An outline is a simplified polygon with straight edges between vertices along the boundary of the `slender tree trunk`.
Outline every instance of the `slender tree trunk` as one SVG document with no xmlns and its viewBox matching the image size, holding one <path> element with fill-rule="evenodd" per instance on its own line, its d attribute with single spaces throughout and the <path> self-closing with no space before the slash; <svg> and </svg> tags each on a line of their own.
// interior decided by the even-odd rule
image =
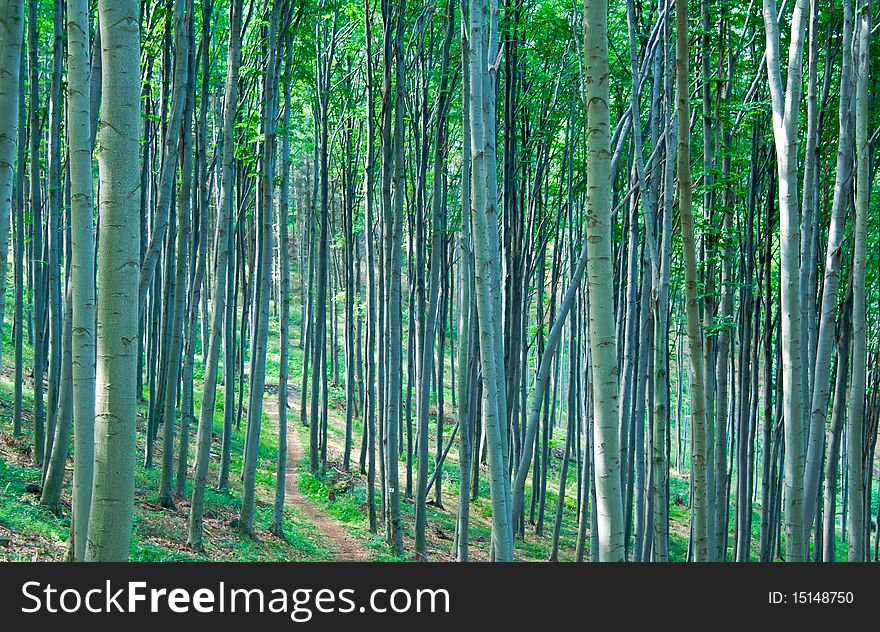
<svg viewBox="0 0 880 632">
<path fill-rule="evenodd" d="M 280 341 L 278 400 L 278 451 L 275 493 L 273 509 L 272 532 L 284 539 L 284 526 L 283 521 L 286 483 L 287 457 L 287 416 L 288 398 L 289 352 L 290 273 L 288 225 L 290 153 L 290 119 L 291 97 L 290 90 L 291 50 L 289 38 L 285 37 L 285 55 L 286 61 L 283 92 L 284 112 L 282 121 L 283 135 L 281 154 L 281 177 L 278 207 L 278 240 L 280 291 L 279 329 Z"/>
<path fill-rule="evenodd" d="M 75 453 L 72 503 L 73 507 L 72 525 L 74 560 L 84 560 L 91 501 L 94 459 L 95 386 L 95 280 L 92 160 L 93 137 L 90 92 L 92 82 L 89 45 L 89 8 L 87 0 L 69 0 L 67 5 L 68 61 L 68 115 L 69 165 L 71 184 L 71 233 L 70 291 L 73 309 L 72 328 L 72 359 L 74 447 Z M 90 54 L 100 57 L 100 51 L 94 49 Z"/>
<path fill-rule="evenodd" d="M 418 464 L 416 502 L 416 553 L 422 561 L 427 559 L 427 545 L 425 532 L 427 525 L 427 485 L 429 462 L 429 412 L 431 376 L 434 369 L 435 343 L 438 325 L 442 326 L 442 315 L 440 311 L 440 297 L 441 275 L 446 273 L 441 267 L 444 258 L 445 206 L 442 199 L 443 191 L 441 173 L 444 167 L 447 140 L 446 129 L 447 112 L 449 100 L 449 80 L 450 50 L 453 37 L 455 11 L 451 0 L 447 4 L 447 20 L 445 29 L 439 91 L 436 112 L 439 121 L 436 134 L 433 168 L 433 215 L 431 227 L 431 261 L 429 283 L 429 292 L 424 339 L 419 360 L 421 364 L 418 403 Z M 440 413 L 436 418 L 438 432 L 442 432 L 443 419 Z M 441 402 L 443 385 L 441 381 L 437 390 Z M 438 444 L 438 449 L 442 449 L 442 439 Z M 442 360 L 442 344 L 439 352 Z"/>
<path fill-rule="evenodd" d="M 461 209 L 461 232 L 457 241 L 458 250 L 459 326 L 458 350 L 459 362 L 457 367 L 458 373 L 459 465 L 459 488 L 456 527 L 456 559 L 460 562 L 467 562 L 469 557 L 470 482 L 473 453 L 472 439 L 474 430 L 475 406 L 470 405 L 474 401 L 475 381 L 477 358 L 477 344 L 473 337 L 476 313 L 473 291 L 474 272 L 470 238 L 471 216 L 471 164 L 470 141 L 471 126 L 470 119 L 470 63 L 467 42 L 469 21 L 467 0 L 460 0 L 460 28 L 462 59 L 462 136 Z"/>
<path fill-rule="evenodd" d="M 242 467 L 243 479 L 242 505 L 238 530 L 249 536 L 253 536 L 256 486 L 256 475 L 263 410 L 269 313 L 269 297 L 272 279 L 272 240 L 275 138 L 277 89 L 277 38 L 280 7 L 280 0 L 274 0 L 268 8 L 266 73 L 263 95 L 261 175 L 258 190 L 259 200 L 258 249 L 257 266 L 255 273 L 254 323 L 252 329 L 247 434 Z"/>
<path fill-rule="evenodd" d="M 6 279 L 10 221 L 15 173 L 16 151 L 19 140 L 19 127 L 20 78 L 24 15 L 23 0 L 4 0 L 0 5 L 0 31 L 4 43 L 0 60 L 0 332 L 2 332 L 5 309 Z M 18 164 L 18 170 L 23 169 L 24 164 Z M 0 350 L 0 363 L 2 363 L 2 350 Z"/>
<path fill-rule="evenodd" d="M 701 562 L 709 560 L 707 517 L 710 509 L 708 505 L 706 425 L 707 427 L 703 342 L 699 312 L 696 250 L 692 204 L 692 182 L 690 166 L 689 56 L 688 45 L 687 0 L 676 0 L 676 75 L 678 130 L 678 178 L 681 225 L 685 270 L 685 292 L 690 372 L 689 376 L 691 425 L 691 482 L 693 487 L 691 528 L 694 545 L 694 561 Z"/>
<path fill-rule="evenodd" d="M 483 377 L 483 423 L 487 442 L 493 523 L 492 532 L 494 561 L 513 561 L 513 540 L 507 454 L 506 419 L 506 382 L 504 378 L 503 341 L 500 331 L 501 323 L 500 248 L 498 244 L 494 110 L 495 106 L 495 70 L 497 47 L 497 2 L 491 0 L 491 10 L 485 0 L 472 0 L 470 8 L 470 33 L 468 54 L 470 62 L 470 107 L 473 196 L 473 229 L 476 277 L 475 290 L 479 328 L 480 358 Z"/>
<path fill-rule="evenodd" d="M 853 156 L 852 119 L 853 113 L 852 60 L 853 13 L 851 0 L 843 0 L 842 57 L 840 76 L 840 100 L 838 112 L 839 134 L 836 162 L 836 171 L 821 297 L 817 338 L 813 365 L 811 404 L 809 412 L 809 440 L 806 459 L 804 485 L 804 527 L 807 535 L 811 528 L 815 514 L 825 447 L 825 425 L 829 396 L 833 330 L 839 301 L 838 292 L 840 282 L 842 251 L 849 194 L 853 169 Z"/>
<path fill-rule="evenodd" d="M 321 45 L 317 65 L 319 71 L 318 82 L 316 133 L 318 137 L 317 147 L 318 159 L 316 167 L 319 184 L 319 227 L 316 290 L 311 331 L 312 343 L 312 357 L 311 396 L 309 421 L 310 429 L 310 471 L 316 473 L 326 465 L 320 460 L 319 437 L 321 426 L 319 422 L 320 406 L 320 389 L 327 376 L 322 373 L 322 359 L 326 353 L 326 328 L 328 269 L 330 196 L 329 192 L 328 153 L 328 129 L 330 77 L 336 43 L 335 16 L 329 34 L 321 28 L 318 32 Z"/>
<path fill-rule="evenodd" d="M 192 232 L 191 213 L 193 181 L 192 174 L 192 146 L 191 142 L 192 114 L 194 106 L 194 83 L 187 78 L 183 122 L 180 128 L 180 155 L 181 168 L 180 191 L 176 200 L 177 208 L 176 241 L 174 260 L 174 282 L 168 277 L 167 282 L 173 286 L 173 291 L 169 293 L 170 302 L 166 304 L 166 327 L 170 328 L 169 341 L 165 357 L 166 369 L 162 419 L 163 425 L 162 464 L 158 502 L 162 507 L 173 508 L 174 454 L 176 416 L 184 340 L 184 318 L 186 286 Z M 192 66 L 191 48 L 179 50 L 178 65 L 185 64 Z M 181 28 L 190 29 L 191 13 L 188 9 L 186 18 Z M 184 77 L 190 77 L 192 73 L 187 72 Z M 181 408 L 181 416 L 187 413 Z"/>
<path fill-rule="evenodd" d="M 776 144 L 780 213 L 780 308 L 782 332 L 782 370 L 785 428 L 785 478 L 784 513 L 786 540 L 785 554 L 788 561 L 804 561 L 806 557 L 804 519 L 804 443 L 805 437 L 803 395 L 802 345 L 800 323 L 800 233 L 797 191 L 797 129 L 801 90 L 801 61 L 806 20 L 804 16 L 808 0 L 797 0 L 792 17 L 787 69 L 787 85 L 783 87 L 780 66 L 779 24 L 774 0 L 764 0 L 763 11 L 766 35 L 766 63 L 772 103 L 774 136 Z"/>
<path fill-rule="evenodd" d="M 205 199 L 205 178 L 202 171 L 204 149 L 202 145 L 206 126 L 205 102 L 207 98 L 208 78 L 208 62 L 205 58 L 202 67 L 202 97 L 195 129 L 190 136 L 190 146 L 195 145 L 195 149 L 188 161 L 190 172 L 196 175 L 190 187 L 190 204 L 192 212 L 188 279 L 183 326 L 183 350 L 180 392 L 180 428 L 176 475 L 176 495 L 186 496 L 187 490 L 190 432 L 190 427 L 194 417 L 194 368 L 199 309 L 205 279 L 208 206 Z M 195 85 L 196 55 L 194 44 L 190 54 L 189 93 L 192 103 L 186 122 L 191 126 L 195 106 Z M 210 30 L 210 16 L 203 14 L 202 42 L 198 53 L 199 57 L 206 57 Z M 193 20 L 189 20 L 190 41 L 195 41 Z M 207 11 L 208 3 L 203 3 L 203 11 Z"/>
<path fill-rule="evenodd" d="M 831 423 L 828 433 L 828 447 L 825 470 L 824 520 L 822 537 L 823 543 L 822 562 L 836 562 L 836 534 L 835 530 L 837 511 L 838 479 L 840 460 L 842 431 L 846 415 L 847 381 L 849 371 L 851 326 L 850 321 L 852 294 L 849 292 L 841 313 L 841 329 L 837 342 L 837 365 Z"/>
<path fill-rule="evenodd" d="M 174 32 L 173 48 L 177 58 L 174 68 L 169 117 L 165 130 L 159 179 L 157 204 L 152 217 L 150 240 L 143 257 L 139 274 L 139 305 L 143 310 L 147 292 L 152 281 L 168 227 L 178 160 L 178 146 L 187 98 L 188 75 L 191 69 L 190 64 L 186 63 L 187 52 L 191 46 L 189 39 L 190 30 L 187 26 L 187 20 L 192 20 L 192 3 L 188 0 L 173 0 L 172 20 Z"/>
<path fill-rule="evenodd" d="M 385 248 L 387 283 L 386 325 L 387 345 L 387 397 L 385 430 L 386 434 L 385 466 L 387 498 L 387 541 L 396 555 L 403 553 L 398 467 L 400 407 L 401 401 L 402 339 L 401 257 L 405 178 L 404 159 L 404 104 L 405 72 L 404 25 L 405 1 L 392 14 L 387 6 L 382 7 L 385 23 L 385 89 L 383 93 L 385 113 L 383 124 L 383 186 L 389 190 L 393 174 L 394 186 L 393 201 L 388 190 L 383 194 L 383 209 L 385 224 Z M 390 115 L 391 102 L 390 67 L 392 50 L 395 67 L 393 146 L 391 142 Z M 396 29 L 391 23 L 396 19 Z M 393 152 L 393 173 L 391 162 Z"/>
<path fill-rule="evenodd" d="M 63 319 L 61 340 L 60 344 L 61 362 L 56 411 L 56 423 L 50 458 L 46 462 L 45 477 L 40 501 L 40 505 L 52 511 L 58 511 L 60 505 L 70 441 L 70 433 L 73 419 L 72 384 L 72 366 L 71 362 L 72 342 L 71 330 L 72 316 L 72 301 L 69 282 L 66 288 L 62 314 L 58 319 Z M 69 280 L 69 265 L 66 276 Z M 65 259 L 70 260 L 69 252 Z"/>
<path fill-rule="evenodd" d="M 849 561 L 865 562 L 865 521 L 866 469 L 865 462 L 866 406 L 866 303 L 866 272 L 867 220 L 871 179 L 869 168 L 868 123 L 868 82 L 870 50 L 870 3 L 866 1 L 858 8 L 856 22 L 856 47 L 857 53 L 855 75 L 855 152 L 856 158 L 855 201 L 855 224 L 853 232 L 853 255 L 852 374 L 847 431 L 847 468 L 849 521 L 847 534 L 848 556 Z"/>
<path fill-rule="evenodd" d="M 61 331 L 62 313 L 60 257 L 63 246 L 61 223 L 63 185 L 61 149 L 61 125 L 63 117 L 62 91 L 63 21 L 63 4 L 59 2 L 53 6 L 53 40 L 52 69 L 49 96 L 49 118 L 47 180 L 48 195 L 46 235 L 46 251 L 43 257 L 46 267 L 46 285 L 48 308 L 45 327 L 48 335 L 47 416 L 43 470 L 44 484 L 52 456 L 56 429 L 59 422 L 59 395 L 62 349 L 63 344 Z"/>
<path fill-rule="evenodd" d="M 33 307 L 32 315 L 34 424 L 34 461 L 37 466 L 43 465 L 46 433 L 44 399 L 45 347 L 43 324 L 45 317 L 45 306 L 43 249 L 42 195 L 40 171 L 40 144 L 41 136 L 38 47 L 38 0 L 30 0 L 28 24 L 29 91 L 30 181 L 30 201 L 32 230 L 31 243 L 31 281 Z"/>
<path fill-rule="evenodd" d="M 375 250 L 376 242 L 374 212 L 375 170 L 375 102 L 373 82 L 372 27 L 372 8 L 370 0 L 365 0 L 365 33 L 367 88 L 367 142 L 365 162 L 365 230 L 367 279 L 366 283 L 367 303 L 366 338 L 364 343 L 366 352 L 366 366 L 364 419 L 367 435 L 367 500 L 370 533 L 375 534 L 378 530 L 375 495 L 376 469 L 376 367 L 377 310 L 375 268 L 376 263 Z"/>
<path fill-rule="evenodd" d="M 232 414 L 234 397 L 228 369 L 233 365 L 231 349 L 225 345 L 225 333 L 233 330 L 233 323 L 223 321 L 228 316 L 227 303 L 232 301 L 227 297 L 231 253 L 229 248 L 233 226 L 233 208 L 235 173 L 235 144 L 234 131 L 238 99 L 238 71 L 241 35 L 241 0 L 233 0 L 230 5 L 230 21 L 227 72 L 223 109 L 222 147 L 220 181 L 220 202 L 217 226 L 213 300 L 207 358 L 197 437 L 197 450 L 193 481 L 193 489 L 190 509 L 188 545 L 196 550 L 202 550 L 204 497 L 209 463 L 217 385 L 218 361 L 221 343 L 225 346 L 223 357 L 226 381 L 224 395 L 224 446 L 228 446 L 231 438 Z"/>
<path fill-rule="evenodd" d="M 19 30 L 19 46 L 20 50 L 19 63 L 17 140 L 17 167 L 15 175 L 15 199 L 14 214 L 15 230 L 14 253 L 14 277 L 15 281 L 14 300 L 13 342 L 15 359 L 14 376 L 13 435 L 16 439 L 22 435 L 22 398 L 24 374 L 23 355 L 24 326 L 25 238 L 26 227 L 24 219 L 25 197 L 25 181 L 24 177 L 25 165 L 26 139 L 25 75 L 23 71 L 25 66 L 25 48 L 22 44 L 23 36 Z M 14 42 L 14 35 L 10 35 L 10 42 Z"/>
<path fill-rule="evenodd" d="M 666 72 L 666 109 L 667 135 L 663 177 L 664 181 L 659 269 L 656 287 L 657 295 L 653 305 L 654 313 L 655 380 L 654 387 L 654 429 L 651 467 L 653 484 L 654 511 L 653 532 L 653 560 L 659 562 L 668 561 L 669 501 L 669 470 L 672 465 L 668 459 L 667 444 L 670 440 L 669 343 L 670 320 L 669 315 L 670 273 L 672 255 L 673 209 L 673 195 L 677 141 L 677 129 L 673 124 L 674 99 L 672 87 L 672 68 Z M 680 461 L 681 447 L 680 433 L 676 457 Z M 677 374 L 678 387 L 681 388 L 682 375 L 680 369 Z M 679 389 L 678 404 L 680 414 L 681 394 Z M 679 413 L 677 427 L 679 434 L 681 417 Z M 680 353 L 676 359 L 680 363 Z"/>
</svg>

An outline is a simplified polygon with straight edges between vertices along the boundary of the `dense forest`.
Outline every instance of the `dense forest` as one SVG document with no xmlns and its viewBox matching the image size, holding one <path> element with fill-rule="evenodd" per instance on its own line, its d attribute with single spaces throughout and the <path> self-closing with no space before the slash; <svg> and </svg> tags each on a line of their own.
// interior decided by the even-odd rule
<svg viewBox="0 0 880 632">
<path fill-rule="evenodd" d="M 880 132 L 876 5 L 864 0 L 452 0 L 0 0 L 0 559 L 86 561 L 208 559 L 301 560 L 878 561 L 880 374 L 880 208 L 875 186 Z"/>
</svg>

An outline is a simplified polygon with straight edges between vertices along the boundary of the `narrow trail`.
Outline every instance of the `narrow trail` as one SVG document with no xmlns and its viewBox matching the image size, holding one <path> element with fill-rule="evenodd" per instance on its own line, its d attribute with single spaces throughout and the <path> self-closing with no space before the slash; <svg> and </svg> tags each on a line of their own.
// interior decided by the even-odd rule
<svg viewBox="0 0 880 632">
<path fill-rule="evenodd" d="M 370 561 L 370 554 L 367 548 L 356 538 L 350 534 L 321 508 L 305 497 L 299 490 L 299 459 L 304 450 L 296 426 L 299 421 L 288 415 L 287 434 L 287 455 L 285 504 L 298 510 L 313 523 L 335 550 L 331 557 L 331 561 Z M 264 407 L 268 415 L 278 422 L 278 397 L 267 394 L 264 400 Z"/>
</svg>

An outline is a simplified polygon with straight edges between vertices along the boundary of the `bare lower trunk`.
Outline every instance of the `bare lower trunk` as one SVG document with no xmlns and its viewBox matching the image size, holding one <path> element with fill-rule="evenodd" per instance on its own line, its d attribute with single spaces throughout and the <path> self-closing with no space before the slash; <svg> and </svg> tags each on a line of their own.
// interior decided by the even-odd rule
<svg viewBox="0 0 880 632">
<path fill-rule="evenodd" d="M 774 0 L 764 0 L 764 17 L 767 51 L 766 56 L 768 79 L 772 101 L 774 135 L 776 146 L 780 216 L 780 305 L 782 340 L 782 371 L 785 438 L 784 520 L 786 539 L 785 554 L 788 561 L 804 561 L 806 556 L 804 517 L 804 457 L 805 425 L 803 401 L 802 346 L 800 320 L 800 232 L 797 187 L 797 123 L 801 92 L 801 61 L 806 20 L 804 15 L 808 0 L 797 0 L 792 18 L 787 69 L 787 86 L 783 87 L 780 64 L 779 24 Z"/>
<path fill-rule="evenodd" d="M 19 111 L 21 58 L 23 35 L 24 11 L 22 0 L 3 0 L 0 4 L 0 32 L 4 43 L 0 60 L 0 332 L 4 321 L 9 234 L 9 223 L 11 210 L 17 146 L 19 139 Z M 17 169 L 23 169 L 24 165 L 20 164 Z"/>
<path fill-rule="evenodd" d="M 238 98 L 238 69 L 240 49 L 241 0 L 233 0 L 230 6 L 230 20 L 228 61 L 223 116 L 223 148 L 220 178 L 220 203 L 215 244 L 216 250 L 214 277 L 213 303 L 203 390 L 197 436 L 197 450 L 193 481 L 193 488 L 190 511 L 188 545 L 199 551 L 202 546 L 204 495 L 207 478 L 216 398 L 219 352 L 224 340 L 224 321 L 227 316 L 227 301 L 232 302 L 228 295 L 228 270 L 231 266 L 229 246 L 233 227 L 232 209 L 233 205 L 235 176 L 234 155 L 234 130 Z M 228 441 L 226 434 L 227 422 L 230 432 L 233 399 L 229 394 L 231 383 L 227 369 L 224 397 L 224 444 Z M 224 351 L 224 370 L 232 365 L 228 346 Z M 226 331 L 235 325 L 226 322 Z"/>
<path fill-rule="evenodd" d="M 868 122 L 868 107 L 870 4 L 866 1 L 859 9 L 856 20 L 857 52 L 855 99 L 855 145 L 856 151 L 855 224 L 853 234 L 853 259 L 852 374 L 847 431 L 847 471 L 849 523 L 847 532 L 848 560 L 861 562 L 866 560 L 865 509 L 866 450 L 865 439 L 866 428 L 865 409 L 867 360 L 866 351 L 866 271 L 867 221 L 871 176 L 869 169 Z"/>
<path fill-rule="evenodd" d="M 102 90 L 104 97 L 101 113 L 99 167 L 101 202 L 98 261 L 96 397 L 95 404 L 95 457 L 94 480 L 85 559 L 89 561 L 120 561 L 129 558 L 134 496 L 136 398 L 136 344 L 138 325 L 138 276 L 140 231 L 138 213 L 140 190 L 139 158 L 140 100 L 141 85 L 140 74 L 139 5 L 133 0 L 101 0 L 98 5 L 102 34 Z"/>
<path fill-rule="evenodd" d="M 693 545 L 693 559 L 698 562 L 709 561 L 707 516 L 710 510 L 708 505 L 707 470 L 708 447 L 706 443 L 707 427 L 703 341 L 699 311 L 697 269 L 690 162 L 689 54 L 688 49 L 687 0 L 676 0 L 676 66 L 678 133 L 678 176 L 681 225 L 685 270 L 685 300 L 690 368 L 689 376 L 691 420 L 691 481 L 693 488 L 691 525 Z"/>
<path fill-rule="evenodd" d="M 613 283 L 611 217 L 610 135 L 607 6 L 607 0 L 589 0 L 585 7 L 583 32 L 584 36 L 584 77 L 586 85 L 584 105 L 587 110 L 587 240 L 589 244 L 587 263 L 590 353 L 593 382 L 594 432 L 593 447 L 595 462 L 596 499 L 595 510 L 598 520 L 599 559 L 604 562 L 615 562 L 624 560 L 624 528 L 621 489 L 618 419 L 617 344 L 613 321 L 609 316 L 613 307 L 612 288 Z"/>
</svg>

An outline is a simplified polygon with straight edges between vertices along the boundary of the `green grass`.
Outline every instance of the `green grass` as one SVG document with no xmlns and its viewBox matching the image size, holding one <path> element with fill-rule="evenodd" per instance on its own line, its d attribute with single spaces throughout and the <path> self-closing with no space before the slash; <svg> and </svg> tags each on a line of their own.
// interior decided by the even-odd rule
<svg viewBox="0 0 880 632">
<path fill-rule="evenodd" d="M 299 512 L 288 508 L 285 513 L 285 542 L 268 532 L 271 522 L 277 452 L 277 438 L 274 424 L 264 417 L 258 456 L 257 489 L 254 522 L 256 537 L 241 536 L 229 523 L 235 519 L 241 507 L 240 484 L 242 454 L 246 421 L 233 433 L 231 456 L 230 493 L 216 491 L 218 459 L 212 459 L 205 503 L 205 554 L 196 553 L 186 547 L 188 511 L 191 480 L 187 483 L 187 497 L 177 499 L 177 511 L 158 507 L 159 467 L 162 446 L 160 431 L 153 467 L 148 469 L 143 466 L 146 407 L 139 409 L 138 428 L 135 511 L 130 558 L 135 561 L 194 561 L 217 560 L 255 561 L 317 561 L 329 559 L 334 551 L 311 522 Z M 0 560 L 63 559 L 70 525 L 70 475 L 65 484 L 61 509 L 58 515 L 40 507 L 38 495 L 25 491 L 27 483 L 39 483 L 41 476 L 31 457 L 32 417 L 33 397 L 29 378 L 25 380 L 23 398 L 24 418 L 22 439 L 13 439 L 11 435 L 13 396 L 11 360 L 13 356 L 11 326 L 7 321 L 4 350 L 5 365 L 0 380 L 0 538 L 9 538 L 9 546 L 0 546 Z M 214 453 L 218 452 L 223 420 L 223 393 L 220 389 L 214 415 Z M 198 352 L 195 364 L 195 414 L 198 419 L 201 397 L 201 381 L 204 371 Z M 190 428 L 190 465 L 195 455 L 195 423 Z M 33 351 L 25 344 L 24 355 L 27 362 Z"/>
<path fill-rule="evenodd" d="M 264 414 L 258 454 L 255 538 L 243 537 L 231 526 L 241 508 L 240 480 L 246 421 L 233 434 L 231 452 L 230 493 L 221 493 L 215 489 L 223 419 L 223 388 L 218 388 L 214 419 L 214 444 L 206 500 L 206 554 L 198 554 L 185 547 L 188 499 L 179 499 L 177 512 L 157 507 L 161 438 L 159 434 L 153 469 L 143 467 L 145 407 L 139 408 L 135 511 L 131 558 L 137 561 L 191 561 L 210 560 L 271 561 L 327 560 L 335 551 L 308 518 L 290 507 L 286 510 L 285 529 L 287 543 L 269 534 L 277 457 L 277 429 Z M 31 345 L 24 344 L 25 377 L 23 395 L 24 431 L 22 440 L 11 439 L 13 401 L 12 338 L 10 319 L 4 325 L 3 370 L 0 376 L 0 538 L 11 538 L 12 546 L 0 548 L 0 560 L 60 559 L 64 556 L 69 525 L 69 479 L 65 485 L 62 509 L 57 515 L 38 506 L 38 496 L 25 491 L 28 483 L 39 483 L 40 475 L 29 456 L 31 451 L 33 394 L 29 375 L 32 355 Z M 356 417 L 353 422 L 352 478 L 350 484 L 339 485 L 339 474 L 331 467 L 326 473 L 310 474 L 307 454 L 298 455 L 299 492 L 365 545 L 375 561 L 410 559 L 414 527 L 412 499 L 401 494 L 406 557 L 396 557 L 385 543 L 381 522 L 377 534 L 370 534 L 366 503 L 366 482 L 357 465 L 364 424 Z M 516 558 L 543 561 L 550 557 L 558 497 L 565 429 L 557 426 L 551 440 L 543 535 L 537 536 L 533 525 L 527 524 L 525 538 L 516 540 Z M 455 531 L 459 478 L 457 445 L 452 447 L 441 471 L 444 508 L 428 505 L 428 547 L 432 557 L 452 559 L 452 539 Z M 686 473 L 671 472 L 669 560 L 680 561 L 687 559 L 689 519 L 689 484 Z M 473 559 L 487 559 L 491 538 L 491 509 L 487 474 L 480 472 L 478 500 L 472 502 L 469 537 Z M 579 465 L 572 459 L 568 472 L 559 541 L 559 560 L 574 560 L 578 519 L 577 484 Z M 298 348 L 300 311 L 295 303 L 291 313 L 290 386 L 294 408 L 289 410 L 288 421 L 299 434 L 302 445 L 308 445 L 308 429 L 299 424 L 299 390 L 302 383 L 303 350 Z M 328 381 L 330 454 L 340 455 L 344 439 L 345 387 Z M 275 386 L 279 367 L 278 323 L 271 321 L 267 355 L 267 386 Z M 204 368 L 198 347 L 194 367 L 194 404 L 196 421 L 199 415 Z M 760 534 L 760 506 L 753 507 L 751 560 L 757 559 Z M 444 388 L 445 416 L 453 415 L 451 373 L 446 370 Z M 435 459 L 436 416 L 430 418 L 429 472 L 433 472 Z M 525 515 L 531 518 L 531 476 L 525 488 Z M 399 458 L 401 489 L 405 487 L 407 464 L 404 454 Z M 846 546 L 837 530 L 837 558 L 846 559 Z M 195 422 L 190 426 L 190 464 L 195 457 Z M 732 547 L 735 518 L 731 509 L 728 544 Z M 444 429 L 444 441 L 453 427 L 448 421 Z M 878 486 L 874 486 L 872 507 L 876 507 Z M 377 479 L 376 500 L 381 503 L 380 483 Z M 6 305 L 14 304 L 10 288 Z M 413 461 L 413 486 L 418 465 Z M 436 405 L 436 393 L 432 393 L 432 411 Z"/>
</svg>

